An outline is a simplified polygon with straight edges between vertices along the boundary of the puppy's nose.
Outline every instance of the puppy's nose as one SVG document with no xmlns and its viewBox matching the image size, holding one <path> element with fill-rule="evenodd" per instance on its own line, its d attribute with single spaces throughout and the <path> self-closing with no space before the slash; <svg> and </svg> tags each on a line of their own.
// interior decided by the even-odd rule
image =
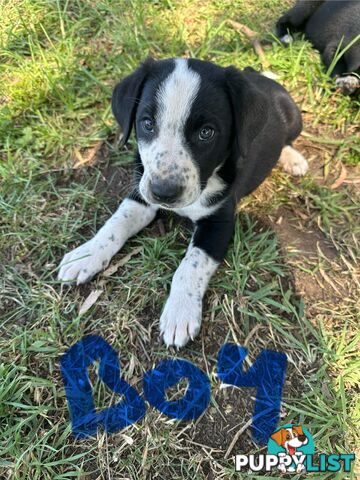
<svg viewBox="0 0 360 480">
<path fill-rule="evenodd" d="M 299 435 L 298 438 L 301 442 L 303 442 L 307 439 L 306 435 Z"/>
<path fill-rule="evenodd" d="M 181 185 L 166 180 L 164 181 L 156 181 L 152 182 L 150 188 L 154 199 L 160 202 L 165 203 L 173 203 L 182 193 L 184 189 Z"/>
</svg>

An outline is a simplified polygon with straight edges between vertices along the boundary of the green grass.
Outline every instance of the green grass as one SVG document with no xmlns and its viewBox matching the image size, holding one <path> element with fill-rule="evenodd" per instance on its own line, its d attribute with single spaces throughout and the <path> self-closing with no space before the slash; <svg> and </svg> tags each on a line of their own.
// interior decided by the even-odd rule
<svg viewBox="0 0 360 480">
<path fill-rule="evenodd" d="M 235 478 L 233 454 L 260 451 L 245 431 L 226 460 L 223 456 L 237 431 L 251 418 L 252 393 L 220 388 L 215 376 L 217 352 L 226 340 L 248 346 L 251 362 L 264 347 L 287 352 L 289 362 L 281 420 L 304 423 L 314 435 L 317 452 L 336 453 L 354 452 L 359 444 L 359 285 L 356 273 L 359 254 L 358 139 L 359 101 L 336 93 L 316 51 L 302 38 L 286 49 L 271 36 L 275 20 L 287 6 L 278 0 L 255 2 L 216 0 L 211 2 L 163 0 L 150 2 L 102 0 L 98 1 L 29 0 L 0 3 L 0 174 L 1 262 L 0 293 L 0 478 L 52 480 L 71 478 L 197 478 Z M 90 238 L 115 208 L 125 189 L 117 183 L 116 174 L 131 163 L 131 148 L 119 151 L 114 142 L 116 130 L 109 103 L 113 85 L 149 54 L 157 58 L 189 55 L 227 65 L 261 67 L 248 42 L 225 22 L 229 18 L 243 22 L 274 44 L 264 50 L 269 64 L 302 108 L 305 132 L 295 145 L 310 160 L 311 174 L 297 181 L 276 170 L 260 189 L 242 202 L 233 242 L 226 259 L 212 281 L 205 301 L 203 326 L 198 339 L 179 352 L 167 351 L 158 338 L 158 320 L 176 267 L 191 235 L 185 225 L 168 216 L 164 217 L 165 235 L 157 222 L 128 243 L 117 259 L 138 247 L 143 249 L 104 282 L 103 292 L 96 304 L 82 316 L 77 312 L 87 295 L 105 279 L 100 276 L 87 286 L 68 288 L 56 282 L 57 266 L 66 250 Z M 59 367 L 60 355 L 71 345 L 87 334 L 100 334 L 119 351 L 124 378 L 140 391 L 142 374 L 164 358 L 177 356 L 189 359 L 211 376 L 212 402 L 206 414 L 197 422 L 186 424 L 169 420 L 150 407 L 143 421 L 111 436 L 99 432 L 95 439 L 76 442 L 71 435 L 68 412 Z M 101 383 L 95 381 L 95 400 L 99 408 L 116 401 Z M 354 474 L 316 474 L 313 478 L 356 478 Z M 345 166 L 348 175 L 336 190 L 330 188 Z M 90 165 L 85 162 L 100 144 L 101 148 Z"/>
</svg>

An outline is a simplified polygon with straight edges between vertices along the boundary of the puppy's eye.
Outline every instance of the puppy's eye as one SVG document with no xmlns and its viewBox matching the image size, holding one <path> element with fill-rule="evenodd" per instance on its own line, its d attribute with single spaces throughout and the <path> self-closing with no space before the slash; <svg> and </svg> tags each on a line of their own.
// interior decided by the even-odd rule
<svg viewBox="0 0 360 480">
<path fill-rule="evenodd" d="M 206 141 L 212 139 L 215 133 L 214 129 L 213 128 L 209 126 L 204 126 L 199 132 L 199 139 L 202 141 Z"/>
<path fill-rule="evenodd" d="M 149 118 L 145 118 L 142 122 L 142 125 L 145 131 L 149 132 L 153 132 L 154 130 L 154 125 L 155 125 L 153 120 Z"/>
</svg>

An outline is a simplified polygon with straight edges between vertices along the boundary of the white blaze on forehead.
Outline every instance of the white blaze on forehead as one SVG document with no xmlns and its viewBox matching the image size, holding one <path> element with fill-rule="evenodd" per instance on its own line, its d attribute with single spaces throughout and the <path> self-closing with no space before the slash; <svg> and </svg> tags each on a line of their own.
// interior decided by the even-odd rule
<svg viewBox="0 0 360 480">
<path fill-rule="evenodd" d="M 191 204 L 197 200 L 201 193 L 199 169 L 191 152 L 187 146 L 184 131 L 186 122 L 190 115 L 192 107 L 200 88 L 201 79 L 199 74 L 190 69 L 187 59 L 176 59 L 174 69 L 160 85 L 155 95 L 157 110 L 155 118 L 157 133 L 150 141 L 139 140 L 138 145 L 142 163 L 144 167 L 144 172 L 139 186 L 142 196 L 151 204 L 150 184 L 155 180 L 169 180 L 180 185 L 184 188 L 182 195 L 178 202 L 179 207 Z"/>
<path fill-rule="evenodd" d="M 158 104 L 158 113 L 157 118 L 159 125 L 161 134 L 163 129 L 176 128 L 183 127 L 190 114 L 192 105 L 200 88 L 200 75 L 189 68 L 187 59 L 175 59 L 175 69 L 163 83 L 158 90 L 156 97 Z"/>
</svg>

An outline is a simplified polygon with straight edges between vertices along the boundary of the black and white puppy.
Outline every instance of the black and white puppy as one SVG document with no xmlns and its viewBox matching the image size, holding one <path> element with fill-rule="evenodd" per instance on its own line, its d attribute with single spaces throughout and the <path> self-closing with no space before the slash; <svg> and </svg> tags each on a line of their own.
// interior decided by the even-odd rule
<svg viewBox="0 0 360 480">
<path fill-rule="evenodd" d="M 234 230 L 235 208 L 238 200 L 258 187 L 266 177 L 279 159 L 285 170 L 296 175 L 303 175 L 309 166 L 303 156 L 291 147 L 291 142 L 299 135 L 302 126 L 300 112 L 284 88 L 250 68 L 240 71 L 233 67 L 223 68 L 208 62 L 192 59 L 169 59 L 157 61 L 149 59 L 115 87 L 112 99 L 113 112 L 123 131 L 123 142 L 127 141 L 134 125 L 138 144 L 135 160 L 136 187 L 120 205 L 118 209 L 91 240 L 65 255 L 60 266 L 59 279 L 63 281 L 75 281 L 79 284 L 86 282 L 108 265 L 111 259 L 131 236 L 136 234 L 154 219 L 159 209 L 168 209 L 191 219 L 195 225 L 194 233 L 186 254 L 174 275 L 169 296 L 160 319 L 160 328 L 166 345 L 183 346 L 198 333 L 201 323 L 203 297 L 209 281 L 223 259 Z"/>
<path fill-rule="evenodd" d="M 276 26 L 277 34 L 284 43 L 288 43 L 292 40 L 288 33 L 299 31 L 304 32 L 306 36 L 314 46 L 321 53 L 321 57 L 326 67 L 329 68 L 338 49 L 342 50 L 350 44 L 360 33 L 360 0 L 298 0 L 293 8 L 286 12 L 278 21 Z M 354 93 L 360 86 L 360 39 L 351 46 L 347 50 L 335 65 L 331 75 L 337 77 L 334 83 L 345 93 Z"/>
</svg>

